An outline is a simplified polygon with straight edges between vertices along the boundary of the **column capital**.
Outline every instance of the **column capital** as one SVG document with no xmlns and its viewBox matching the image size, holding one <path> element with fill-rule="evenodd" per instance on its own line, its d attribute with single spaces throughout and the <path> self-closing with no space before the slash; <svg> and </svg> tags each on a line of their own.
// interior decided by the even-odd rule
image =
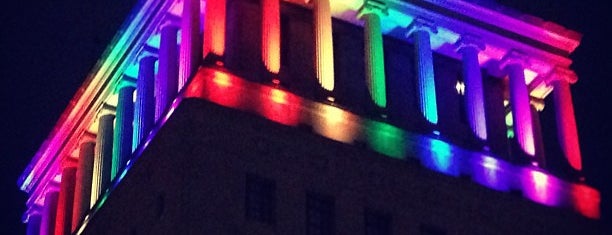
<svg viewBox="0 0 612 235">
<path fill-rule="evenodd" d="M 177 32 L 180 28 L 180 23 L 172 20 L 167 20 L 161 24 L 160 25 L 158 28 L 160 31 L 165 28 L 172 28 L 177 30 Z"/>
<path fill-rule="evenodd" d="M 457 49 L 456 50 L 457 52 L 461 52 L 463 48 L 471 47 L 469 48 L 474 48 L 479 51 L 482 51 L 486 49 L 486 45 L 485 44 L 480 37 L 470 34 L 464 34 L 456 41 L 455 45 Z"/>
<path fill-rule="evenodd" d="M 388 8 L 387 4 L 385 0 L 364 0 L 364 4 L 362 5 L 358 11 L 357 18 L 361 19 L 364 15 L 371 14 L 375 14 L 381 16 L 385 15 L 384 16 L 388 15 Z"/>
<path fill-rule="evenodd" d="M 417 18 L 416 18 L 407 26 L 407 30 L 406 37 L 410 37 L 413 33 L 419 31 L 423 31 L 427 32 L 431 35 L 437 34 L 438 32 L 437 25 L 431 20 L 419 17 Z"/>
<path fill-rule="evenodd" d="M 556 81 L 565 81 L 569 83 L 569 84 L 573 84 L 577 82 L 578 78 L 575 72 L 571 69 L 558 66 L 555 66 L 546 76 L 544 81 L 545 81 L 547 85 L 552 85 Z"/>
<path fill-rule="evenodd" d="M 79 146 L 82 144 L 91 142 L 95 144 L 96 134 L 91 132 L 87 130 L 83 132 L 83 133 L 79 139 Z"/>
<path fill-rule="evenodd" d="M 120 79 L 116 88 L 116 92 L 119 92 L 122 88 L 127 87 L 136 88 L 137 79 L 126 75 L 123 75 L 121 79 Z"/>
<path fill-rule="evenodd" d="M 506 70 L 505 69 L 508 65 L 515 64 L 521 65 L 521 67 L 526 68 L 529 66 L 529 59 L 527 55 L 517 50 L 511 49 L 513 50 L 508 51 L 504 57 L 500 60 L 499 68 L 502 70 Z"/>
</svg>

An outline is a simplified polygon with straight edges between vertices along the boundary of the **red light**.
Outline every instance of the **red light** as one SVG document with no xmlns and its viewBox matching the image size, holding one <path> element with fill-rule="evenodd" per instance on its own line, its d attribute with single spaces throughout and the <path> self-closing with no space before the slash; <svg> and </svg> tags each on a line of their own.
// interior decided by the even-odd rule
<svg viewBox="0 0 612 235">
<path fill-rule="evenodd" d="M 600 201 L 600 195 L 598 191 L 594 189 L 584 185 L 580 184 L 575 184 L 571 189 L 572 198 L 572 202 L 575 210 L 581 214 L 587 217 L 596 219 L 600 218 L 600 207 L 599 209 Z"/>
<path fill-rule="evenodd" d="M 216 61 L 215 64 L 220 67 L 223 67 L 224 65 L 225 64 L 221 61 Z"/>
<path fill-rule="evenodd" d="M 272 83 L 275 85 L 279 85 L 280 84 L 280 80 L 278 79 L 272 79 Z"/>
</svg>

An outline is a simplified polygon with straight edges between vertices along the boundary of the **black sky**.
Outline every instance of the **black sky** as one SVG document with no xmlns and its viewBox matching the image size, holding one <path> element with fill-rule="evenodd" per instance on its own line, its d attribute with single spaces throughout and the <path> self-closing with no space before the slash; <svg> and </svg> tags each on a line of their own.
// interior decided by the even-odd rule
<svg viewBox="0 0 612 235">
<path fill-rule="evenodd" d="M 0 160 L 2 185 L 0 214 L 2 226 L 0 230 L 9 234 L 24 234 L 25 228 L 20 222 L 21 214 L 24 210 L 25 194 L 19 191 L 16 184 L 17 179 L 55 124 L 64 109 L 117 31 L 136 1 L 102 0 L 60 0 L 56 1 L 11 1 L 12 5 L 4 4 L 0 21 L 0 65 L 2 109 Z M 604 36 L 612 30 L 606 15 L 609 9 L 596 0 L 540 0 L 536 1 L 514 0 L 497 0 L 502 4 L 562 25 L 580 32 L 584 35 L 582 43 L 571 57 L 575 61 L 571 67 L 579 75 L 579 82 L 572 87 L 586 178 L 588 183 L 600 189 L 605 198 L 603 202 L 605 212 L 610 211 L 609 198 L 612 183 L 608 158 L 612 150 L 611 120 L 612 82 L 607 70 L 612 69 L 612 60 L 610 54 L 609 37 Z M 547 99 L 547 106 L 553 106 Z"/>
</svg>

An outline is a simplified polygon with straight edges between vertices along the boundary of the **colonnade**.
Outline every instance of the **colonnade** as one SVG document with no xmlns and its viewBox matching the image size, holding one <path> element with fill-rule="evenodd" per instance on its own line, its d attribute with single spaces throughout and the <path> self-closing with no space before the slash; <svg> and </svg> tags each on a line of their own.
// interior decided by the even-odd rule
<svg viewBox="0 0 612 235">
<path fill-rule="evenodd" d="M 30 215 L 27 234 L 70 234 L 125 168 L 134 151 L 145 139 L 155 124 L 170 107 L 179 90 L 184 87 L 197 70 L 203 58 L 210 55 L 223 58 L 225 52 L 226 2 L 222 0 L 211 1 L 205 11 L 205 30 L 200 35 L 201 27 L 200 0 L 185 0 L 180 26 L 170 22 L 160 25 L 160 47 L 157 55 L 141 55 L 139 59 L 139 71 L 137 80 L 125 77 L 117 84 L 118 102 L 115 110 L 102 110 L 97 118 L 98 132 L 95 138 L 83 138 L 79 146 L 79 163 L 63 165 L 61 182 L 59 186 L 50 187 L 45 195 L 44 206 L 37 212 Z M 387 103 L 382 27 L 381 23 L 388 10 L 384 0 L 366 0 L 357 15 L 364 23 L 366 80 L 371 99 L 378 107 L 385 108 Z M 406 30 L 406 36 L 411 38 L 415 43 L 416 79 L 420 113 L 429 123 L 437 124 L 438 116 L 431 38 L 437 34 L 436 22 L 416 17 Z M 487 45 L 476 36 L 465 34 L 454 44 L 462 60 L 465 91 L 466 113 L 470 128 L 475 136 L 484 141 L 488 138 L 484 102 L 483 81 L 478 55 Z M 514 132 L 521 149 L 530 156 L 535 156 L 534 130 L 528 88 L 526 84 L 524 71 L 528 63 L 527 56 L 512 49 L 501 61 L 500 68 L 509 76 L 509 90 Z M 569 85 L 577 80 L 575 74 L 569 70 L 559 67 L 546 76 L 546 80 L 554 89 L 558 135 L 563 151 L 571 166 L 578 171 L 582 169 L 572 99 Z M 311 0 L 313 6 L 316 71 L 318 82 L 324 90 L 333 91 L 334 85 L 332 24 L 329 0 Z M 269 73 L 276 74 L 280 71 L 280 0 L 262 0 L 262 61 Z M 179 48 L 177 35 L 180 29 L 182 35 Z M 155 77 L 155 66 L 158 62 L 158 73 Z M 134 91 L 137 97 L 134 103 Z"/>
</svg>

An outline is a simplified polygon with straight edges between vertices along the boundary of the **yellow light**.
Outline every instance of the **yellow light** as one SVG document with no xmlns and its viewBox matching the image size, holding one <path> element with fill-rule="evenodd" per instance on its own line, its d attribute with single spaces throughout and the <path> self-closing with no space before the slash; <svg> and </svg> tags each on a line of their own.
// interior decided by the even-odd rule
<svg viewBox="0 0 612 235">
<path fill-rule="evenodd" d="M 221 87 L 229 87 L 231 84 L 230 78 L 227 74 L 217 71 L 215 71 L 214 74 L 213 82 Z"/>
<path fill-rule="evenodd" d="M 278 89 L 272 89 L 271 92 L 271 99 L 276 103 L 282 104 L 286 104 L 287 102 L 287 95 L 285 92 Z"/>
</svg>

